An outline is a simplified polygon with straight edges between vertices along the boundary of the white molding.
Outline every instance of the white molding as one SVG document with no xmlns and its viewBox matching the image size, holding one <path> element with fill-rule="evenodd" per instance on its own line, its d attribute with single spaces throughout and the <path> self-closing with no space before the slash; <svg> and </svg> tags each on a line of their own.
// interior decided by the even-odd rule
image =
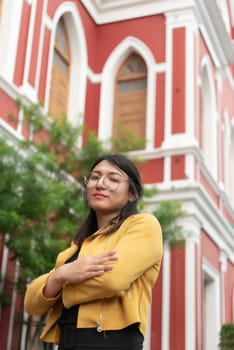
<svg viewBox="0 0 234 350">
<path fill-rule="evenodd" d="M 100 84 L 102 81 L 102 74 L 94 73 L 90 67 L 88 67 L 87 72 L 87 76 L 90 81 L 94 84 Z"/>
<path fill-rule="evenodd" d="M 158 63 L 154 68 L 155 73 L 165 73 L 166 71 L 166 63 Z"/>
<path fill-rule="evenodd" d="M 14 141 L 17 140 L 23 140 L 23 138 L 21 134 L 20 134 L 18 130 L 13 129 L 9 124 L 2 119 L 0 117 L 0 134 L 8 135 L 6 136 L 11 138 L 10 139 Z"/>
<path fill-rule="evenodd" d="M 101 24 L 119 21 L 135 18 L 143 17 L 163 13 L 172 10 L 176 10 L 180 11 L 188 7 L 192 7 L 195 1 L 189 0 L 176 0 L 178 1 L 170 0 L 105 0 L 81 0 L 85 8 L 86 8 L 97 24 Z"/>
<path fill-rule="evenodd" d="M 163 174 L 164 174 L 163 181 L 167 183 L 168 182 L 171 180 L 171 157 L 167 155 L 165 155 L 164 159 Z"/>
<path fill-rule="evenodd" d="M 218 7 L 216 1 L 204 0 L 196 0 L 196 8 L 198 17 L 200 24 L 200 28 L 202 33 L 204 37 L 209 50 L 214 60 L 217 67 L 224 67 L 234 64 L 234 46 L 232 41 L 229 35 L 226 30 L 224 22 L 222 16 Z"/>
<path fill-rule="evenodd" d="M 48 70 L 45 94 L 45 111 L 48 112 L 50 87 L 52 71 L 53 57 L 54 46 L 56 27 L 60 18 L 64 16 L 68 32 L 69 38 L 72 42 L 71 49 L 71 66 L 70 79 L 68 108 L 67 115 L 70 122 L 75 125 L 82 124 L 85 105 L 87 78 L 87 48 L 84 27 L 79 13 L 75 4 L 71 2 L 64 2 L 57 9 L 52 20 L 51 38 L 48 59 Z"/>
<path fill-rule="evenodd" d="M 179 0 L 175 1 L 171 0 L 107 0 L 81 0 L 82 3 L 97 24 L 101 24 L 110 23 L 153 15 L 169 13 L 171 11 L 183 12 L 185 10 L 191 10 L 195 11 L 200 28 L 203 35 L 215 62 L 218 67 L 224 67 L 230 64 L 234 64 L 234 46 L 230 37 L 226 30 L 225 24 L 223 18 L 215 1 L 207 0 Z M 232 20 L 234 10 L 232 9 Z M 233 0 L 232 1 L 232 7 L 233 9 Z"/>
<path fill-rule="evenodd" d="M 14 100 L 15 99 L 19 96 L 19 92 L 17 87 L 13 84 L 11 83 L 2 76 L 0 76 L 0 89 L 2 89 L 6 94 L 7 95 Z"/>
<path fill-rule="evenodd" d="M 155 197 L 147 200 L 151 206 L 166 200 L 172 201 L 174 200 L 181 201 L 184 209 L 186 212 L 186 216 L 193 216 L 195 220 L 201 223 L 201 225 L 217 246 L 226 252 L 228 257 L 233 264 L 234 262 L 234 233 L 230 223 L 226 220 L 220 211 L 212 201 L 209 196 L 204 190 L 199 183 L 183 180 L 185 181 L 175 181 L 166 183 L 156 184 L 159 191 Z M 183 219 L 181 219 L 181 223 L 183 223 Z"/>
<path fill-rule="evenodd" d="M 53 26 L 53 22 L 51 18 L 48 14 L 45 14 L 43 19 L 44 21 L 44 23 L 45 27 L 51 31 Z"/>
<path fill-rule="evenodd" d="M 35 87 L 30 84 L 29 82 L 25 82 L 24 84 L 20 86 L 19 91 L 20 95 L 23 96 L 29 100 L 33 103 L 37 103 L 38 101 L 37 97 L 37 93 Z"/>
</svg>

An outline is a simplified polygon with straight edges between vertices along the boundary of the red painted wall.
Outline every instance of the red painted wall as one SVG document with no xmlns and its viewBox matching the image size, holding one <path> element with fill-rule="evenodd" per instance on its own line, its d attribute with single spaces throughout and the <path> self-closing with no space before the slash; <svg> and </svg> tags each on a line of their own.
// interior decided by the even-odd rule
<svg viewBox="0 0 234 350">
<path fill-rule="evenodd" d="M 41 64 L 40 79 L 39 86 L 38 97 L 39 101 L 43 102 L 45 98 L 45 92 L 47 80 L 48 68 L 48 59 L 49 55 L 50 39 L 51 34 L 50 32 L 46 27 L 45 29 L 44 38 L 43 49 L 42 60 Z"/>
<path fill-rule="evenodd" d="M 138 168 L 141 174 L 143 183 L 147 184 L 149 183 L 162 182 L 163 180 L 163 169 L 164 159 L 160 158 L 162 159 L 154 159 L 144 162 L 143 163 L 138 165 Z"/>
<path fill-rule="evenodd" d="M 158 15 L 157 17 L 151 16 L 127 21 L 123 21 L 111 24 L 107 24 L 100 26 L 91 26 L 86 29 L 88 50 L 89 64 L 92 70 L 97 73 L 101 72 L 104 64 L 110 54 L 118 44 L 128 36 L 132 36 L 141 40 L 149 47 L 155 57 L 157 63 L 163 62 L 165 58 L 165 23 L 164 16 Z"/>
<path fill-rule="evenodd" d="M 23 5 L 20 30 L 19 37 L 17 53 L 15 70 L 14 77 L 14 82 L 17 86 L 21 85 L 23 81 L 23 77 L 25 66 L 26 51 L 27 47 L 28 35 L 30 16 L 31 12 L 31 7 L 28 3 L 27 1 L 24 1 Z"/>
<path fill-rule="evenodd" d="M 180 155 L 176 156 L 172 156 L 171 159 L 171 180 L 183 180 L 185 177 L 185 156 L 183 155 Z"/>
<path fill-rule="evenodd" d="M 219 265 L 219 253 L 220 255 L 219 249 L 209 236 L 207 234 L 204 230 L 202 230 L 201 239 L 201 253 L 202 257 L 204 257 L 218 272 L 220 268 Z"/>
<path fill-rule="evenodd" d="M 155 127 L 155 142 L 154 147 L 161 147 L 164 140 L 164 136 L 165 118 L 164 119 L 165 113 L 165 105 L 163 102 L 165 99 L 165 74 L 163 73 L 159 73 L 161 74 L 157 74 L 156 79 L 157 79 L 156 90 L 156 94 L 155 98 L 156 104 Z"/>
<path fill-rule="evenodd" d="M 171 275 L 170 286 L 171 286 L 170 291 L 170 333 L 169 350 L 180 350 L 185 349 L 185 251 L 183 247 L 172 248 L 171 253 L 171 258 L 170 271 Z"/>
<path fill-rule="evenodd" d="M 42 21 L 42 17 L 43 1 L 38 1 L 37 4 L 36 14 L 33 35 L 32 48 L 30 65 L 29 76 L 29 81 L 32 86 L 35 86 L 36 71 L 38 63 L 39 44 L 40 40 Z"/>
<path fill-rule="evenodd" d="M 0 118 L 6 122 L 14 129 L 16 129 L 17 128 L 18 114 L 19 113 L 18 108 L 14 100 L 4 91 L 0 89 Z M 12 116 L 13 118 L 9 117 Z"/>
<path fill-rule="evenodd" d="M 185 59 L 185 28 L 178 28 L 173 31 L 173 61 L 172 66 L 173 64 L 172 71 L 173 69 L 172 78 L 172 133 L 183 133 L 185 130 L 185 69 L 186 64 Z"/>
</svg>

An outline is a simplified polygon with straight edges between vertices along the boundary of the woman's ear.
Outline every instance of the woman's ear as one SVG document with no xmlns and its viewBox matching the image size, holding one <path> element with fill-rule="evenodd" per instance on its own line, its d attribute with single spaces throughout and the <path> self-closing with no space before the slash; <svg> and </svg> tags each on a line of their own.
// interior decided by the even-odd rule
<svg viewBox="0 0 234 350">
<path fill-rule="evenodd" d="M 128 198 L 129 202 L 132 202 L 137 199 L 136 196 L 137 195 L 135 195 L 131 192 L 129 192 Z"/>
</svg>

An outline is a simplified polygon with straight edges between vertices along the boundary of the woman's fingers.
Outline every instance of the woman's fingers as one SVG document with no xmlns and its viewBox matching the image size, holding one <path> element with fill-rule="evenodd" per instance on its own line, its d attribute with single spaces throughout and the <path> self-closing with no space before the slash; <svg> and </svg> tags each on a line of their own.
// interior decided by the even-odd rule
<svg viewBox="0 0 234 350">
<path fill-rule="evenodd" d="M 83 257 L 79 258 L 75 261 L 69 264 L 63 266 L 66 271 L 66 280 L 71 283 L 81 282 L 90 278 L 96 277 L 101 275 L 107 271 L 109 271 L 113 269 L 111 262 L 117 260 L 118 258 L 115 250 L 109 252 L 100 254 L 101 255 Z"/>
<path fill-rule="evenodd" d="M 96 258 L 96 262 L 99 263 L 104 263 L 108 261 L 114 261 L 118 260 L 118 258 L 116 254 L 118 252 L 114 251 L 109 251 L 111 252 L 104 253 L 99 255 L 93 258 Z"/>
</svg>

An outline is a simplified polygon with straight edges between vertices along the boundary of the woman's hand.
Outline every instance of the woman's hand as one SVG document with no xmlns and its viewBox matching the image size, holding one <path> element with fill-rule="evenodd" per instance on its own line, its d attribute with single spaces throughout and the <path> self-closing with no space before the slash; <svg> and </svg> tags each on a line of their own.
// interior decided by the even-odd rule
<svg viewBox="0 0 234 350">
<path fill-rule="evenodd" d="M 44 296 L 47 298 L 52 298 L 56 296 L 61 290 L 65 282 L 66 283 L 80 283 L 88 279 L 96 277 L 101 275 L 107 271 L 110 271 L 113 267 L 110 263 L 117 260 L 116 251 L 112 251 L 95 256 L 89 256 L 80 258 L 70 263 L 65 264 L 61 266 L 52 273 L 49 277 L 47 281 L 46 287 L 44 289 Z"/>
</svg>

